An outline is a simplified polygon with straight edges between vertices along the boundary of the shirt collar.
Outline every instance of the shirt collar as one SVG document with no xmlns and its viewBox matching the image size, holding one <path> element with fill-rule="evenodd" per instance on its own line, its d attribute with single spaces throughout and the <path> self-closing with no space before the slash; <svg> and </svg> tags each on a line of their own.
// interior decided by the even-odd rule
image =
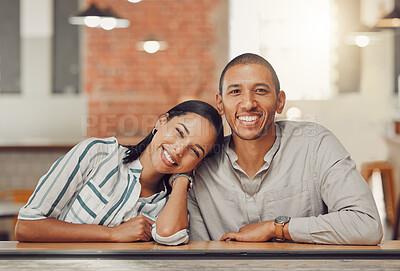
<svg viewBox="0 0 400 271">
<path fill-rule="evenodd" d="M 135 160 L 129 164 L 129 168 L 131 172 L 135 174 L 140 174 L 138 175 L 139 177 L 143 168 L 142 164 L 140 162 L 139 158 Z"/>
<path fill-rule="evenodd" d="M 274 157 L 280 146 L 282 134 L 282 132 L 279 126 L 275 123 L 274 122 L 276 136 L 275 141 L 273 145 L 269 151 L 268 151 L 264 157 L 264 161 L 265 161 L 268 167 L 271 163 Z M 238 156 L 230 146 L 230 143 L 232 139 L 232 135 L 230 135 L 225 137 L 224 142 L 224 150 L 228 157 L 232 165 L 235 166 L 236 163 L 238 159 Z"/>
<path fill-rule="evenodd" d="M 139 159 L 139 158 L 135 160 L 129 165 L 130 172 L 137 178 L 138 181 L 140 179 L 140 175 L 143 168 L 143 167 Z M 164 182 L 163 183 L 163 190 L 158 193 L 152 195 L 152 196 L 145 198 L 141 198 L 146 202 L 147 202 L 151 203 L 156 202 L 160 199 L 163 199 L 167 194 L 167 188 Z"/>
</svg>

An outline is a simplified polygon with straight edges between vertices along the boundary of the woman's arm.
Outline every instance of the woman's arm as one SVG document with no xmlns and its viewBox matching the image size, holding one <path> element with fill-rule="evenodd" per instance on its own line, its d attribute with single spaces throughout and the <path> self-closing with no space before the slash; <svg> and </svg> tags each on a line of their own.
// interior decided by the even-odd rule
<svg viewBox="0 0 400 271">
<path fill-rule="evenodd" d="M 140 215 L 116 227 L 110 227 L 98 225 L 84 224 L 74 224 L 50 218 L 35 220 L 18 220 L 16 227 L 15 234 L 16 240 L 30 242 L 121 242 L 144 241 L 149 241 L 151 238 L 151 226 L 154 222 L 154 221 L 142 215 Z"/>
<path fill-rule="evenodd" d="M 164 208 L 161 212 L 157 219 L 156 231 L 159 236 L 164 237 L 170 236 L 180 231 L 188 228 L 187 200 L 187 190 L 189 181 L 185 176 L 180 176 L 174 180 L 171 194 Z"/>
</svg>

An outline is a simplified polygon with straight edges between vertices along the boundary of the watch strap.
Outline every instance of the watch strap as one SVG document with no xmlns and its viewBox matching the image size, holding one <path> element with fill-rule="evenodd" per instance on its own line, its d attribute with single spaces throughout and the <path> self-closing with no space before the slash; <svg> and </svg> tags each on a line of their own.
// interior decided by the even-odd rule
<svg viewBox="0 0 400 271">
<path fill-rule="evenodd" d="M 284 232 L 284 225 L 287 223 L 275 223 L 275 236 L 276 234 L 275 240 L 278 241 L 285 241 Z"/>
</svg>

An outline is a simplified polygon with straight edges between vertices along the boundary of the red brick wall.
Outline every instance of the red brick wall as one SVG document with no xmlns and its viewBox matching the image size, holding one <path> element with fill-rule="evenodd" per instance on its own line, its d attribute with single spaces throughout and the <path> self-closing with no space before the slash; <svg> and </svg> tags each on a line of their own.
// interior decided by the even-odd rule
<svg viewBox="0 0 400 271">
<path fill-rule="evenodd" d="M 227 20 L 228 14 L 227 0 L 144 0 L 136 5 L 125 0 L 94 0 L 86 3 L 96 2 L 97 6 L 104 9 L 110 7 L 117 15 L 130 21 L 130 28 L 107 31 L 99 28 L 85 28 L 85 49 L 83 53 L 83 85 L 88 97 L 88 136 L 102 137 L 115 136 L 126 144 L 132 144 L 149 132 L 158 116 L 180 101 L 192 98 L 204 100 L 213 104 L 218 85 L 218 78 L 223 66 L 228 60 Z M 166 50 L 151 54 L 136 49 L 137 42 L 144 40 L 150 36 L 154 36 L 169 43 Z"/>
</svg>

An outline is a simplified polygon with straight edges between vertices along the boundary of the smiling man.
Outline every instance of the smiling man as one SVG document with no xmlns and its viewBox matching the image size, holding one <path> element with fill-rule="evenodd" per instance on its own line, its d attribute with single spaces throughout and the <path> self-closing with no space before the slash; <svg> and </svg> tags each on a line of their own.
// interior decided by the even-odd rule
<svg viewBox="0 0 400 271">
<path fill-rule="evenodd" d="M 368 186 L 357 170 L 348 153 L 334 135 L 327 129 L 315 123 L 286 121 L 275 122 L 275 113 L 282 113 L 286 99 L 285 94 L 280 88 L 278 77 L 270 63 L 260 56 L 248 53 L 239 56 L 229 62 L 223 71 L 220 78 L 219 92 L 216 96 L 218 112 L 225 117 L 233 133 L 226 137 L 224 146 L 219 154 L 205 161 L 196 172 L 195 185 L 188 198 L 188 204 L 190 219 L 190 239 L 195 240 L 280 241 L 291 240 L 298 242 L 329 244 L 379 244 L 382 238 L 382 228 L 375 203 Z"/>
</svg>

